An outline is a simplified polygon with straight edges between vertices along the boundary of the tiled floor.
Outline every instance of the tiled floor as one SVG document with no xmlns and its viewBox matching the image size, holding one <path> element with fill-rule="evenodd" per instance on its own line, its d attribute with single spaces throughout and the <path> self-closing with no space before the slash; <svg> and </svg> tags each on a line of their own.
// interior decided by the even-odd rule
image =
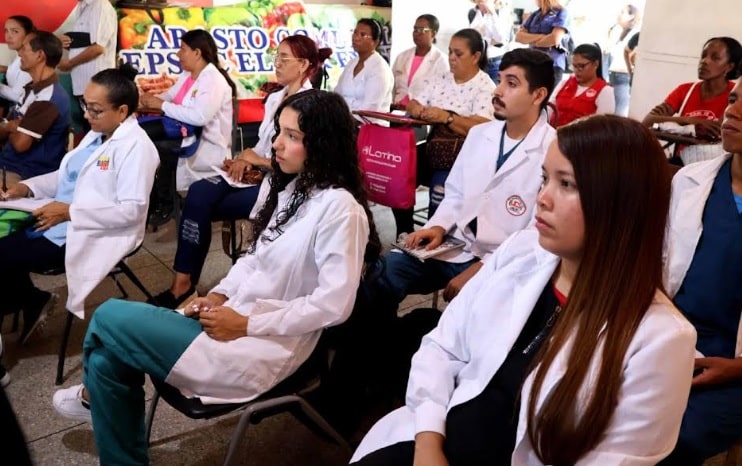
<svg viewBox="0 0 742 466">
<path fill-rule="evenodd" d="M 17 343 L 18 334 L 10 332 L 12 319 L 8 316 L 3 323 L 4 363 L 13 378 L 7 391 L 23 429 L 36 464 L 42 466 L 93 465 L 97 463 L 91 425 L 67 420 L 57 416 L 50 399 L 57 388 L 54 384 L 57 351 L 64 324 L 66 291 L 64 277 L 33 276 L 39 287 L 59 293 L 60 299 L 44 331 L 23 347 Z M 237 416 L 227 416 L 214 421 L 193 421 L 176 412 L 164 403 L 160 403 L 152 435 L 151 459 L 152 465 L 221 465 L 232 430 L 236 424 Z M 250 427 L 241 452 L 243 464 L 260 465 L 347 465 L 350 453 L 318 437 L 288 414 L 281 414 Z M 172 263 L 176 246 L 174 233 L 170 224 L 163 230 L 147 234 L 142 248 L 127 262 L 150 292 L 158 292 L 169 286 L 172 275 Z M 82 340 L 91 312 L 108 297 L 121 297 L 112 280 L 106 279 L 89 298 L 86 321 L 75 321 L 67 353 L 64 386 L 81 383 L 81 352 Z M 221 250 L 220 224 L 214 224 L 212 246 L 198 290 L 204 293 L 229 270 L 230 260 Z M 391 244 L 393 237 L 393 221 L 390 209 L 375 206 L 374 215 L 381 231 L 383 244 Z M 412 296 L 403 303 L 402 309 L 430 304 L 430 297 Z M 121 282 L 133 300 L 144 300 L 143 295 L 123 276 Z M 149 401 L 153 391 L 148 381 L 146 390 Z"/>
<path fill-rule="evenodd" d="M 95 465 L 97 461 L 91 425 L 67 420 L 58 416 L 51 405 L 52 395 L 57 388 L 54 384 L 57 350 L 65 318 L 63 304 L 66 297 L 65 282 L 63 277 L 34 277 L 40 287 L 60 293 L 60 301 L 44 332 L 25 346 L 17 345 L 17 334 L 10 333 L 11 318 L 6 318 L 3 327 L 4 354 L 3 362 L 10 371 L 13 380 L 7 390 L 25 434 L 35 463 L 40 466 Z M 240 453 L 241 464 L 281 466 L 285 465 L 326 466 L 347 464 L 350 453 L 319 438 L 288 414 L 281 414 L 250 427 Z M 162 402 L 158 409 L 152 436 L 151 461 L 153 465 L 178 465 L 201 466 L 221 464 L 232 431 L 236 424 L 237 416 L 227 416 L 214 421 L 193 421 L 176 412 Z M 147 234 L 143 247 L 127 261 L 138 277 L 151 292 L 158 292 L 167 287 L 172 276 L 172 263 L 176 245 L 171 224 L 164 230 Z M 81 377 L 81 343 L 91 311 L 107 298 L 121 296 L 112 281 L 107 279 L 95 291 L 89 300 L 89 310 L 85 321 L 75 321 L 67 355 L 64 386 L 80 383 Z M 198 289 L 203 293 L 225 274 L 231 262 L 222 251 L 219 225 L 215 224 L 211 251 Z M 395 232 L 390 209 L 376 206 L 372 209 L 384 244 L 391 244 Z M 411 296 L 403 303 L 401 310 L 431 305 L 431 296 Z M 142 300 L 143 296 L 125 277 L 121 281 L 130 294 L 130 299 Z M 722 466 L 722 456 L 707 462 L 707 466 Z M 153 387 L 147 382 L 147 400 L 151 398 Z"/>
</svg>

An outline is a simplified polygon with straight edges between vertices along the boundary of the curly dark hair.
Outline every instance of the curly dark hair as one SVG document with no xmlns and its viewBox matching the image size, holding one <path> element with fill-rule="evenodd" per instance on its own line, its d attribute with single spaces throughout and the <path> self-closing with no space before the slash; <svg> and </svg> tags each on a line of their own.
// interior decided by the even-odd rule
<svg viewBox="0 0 742 466">
<path fill-rule="evenodd" d="M 273 140 L 280 134 L 279 117 L 284 108 L 291 108 L 298 112 L 299 129 L 304 133 L 303 143 L 306 150 L 306 158 L 303 171 L 297 175 L 282 172 L 276 160 L 276 151 L 272 148 L 272 175 L 270 179 L 270 193 L 254 222 L 249 253 L 253 253 L 258 241 L 269 242 L 284 233 L 282 229 L 311 195 L 313 189 L 343 188 L 349 192 L 363 208 L 367 216 L 369 227 L 369 238 L 364 257 L 365 264 L 370 264 L 378 259 L 382 248 L 369 206 L 358 162 L 355 122 L 345 101 L 339 94 L 312 89 L 289 96 L 278 108 L 274 117 L 275 132 Z M 267 226 L 277 206 L 278 194 L 296 177 L 296 187 L 285 207 L 277 213 L 275 226 Z M 267 228 L 271 234 L 263 234 Z"/>
</svg>

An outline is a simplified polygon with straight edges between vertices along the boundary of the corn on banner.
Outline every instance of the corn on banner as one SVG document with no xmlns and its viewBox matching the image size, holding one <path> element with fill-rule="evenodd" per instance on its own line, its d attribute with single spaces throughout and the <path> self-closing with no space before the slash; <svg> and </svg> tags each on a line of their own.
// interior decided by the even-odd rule
<svg viewBox="0 0 742 466">
<path fill-rule="evenodd" d="M 136 82 L 143 91 L 160 93 L 171 86 L 182 71 L 176 55 L 182 35 L 189 30 L 199 28 L 209 31 L 215 39 L 222 65 L 238 85 L 238 98 L 253 100 L 240 106 L 251 108 L 241 113 L 240 122 L 262 120 L 261 92 L 260 88 L 263 84 L 274 79 L 274 69 L 267 56 L 276 51 L 277 45 L 284 37 L 294 34 L 304 34 L 314 39 L 320 47 L 331 47 L 334 55 L 326 62 L 330 88 L 334 86 L 346 63 L 356 56 L 351 46 L 352 32 L 358 19 L 371 16 L 382 24 L 383 30 L 380 52 L 388 58 L 391 44 L 390 18 L 391 10 L 387 8 L 360 6 L 306 4 L 300 1 L 272 0 L 252 0 L 241 4 L 209 7 L 172 7 L 145 9 L 119 8 L 119 58 L 141 70 Z"/>
</svg>

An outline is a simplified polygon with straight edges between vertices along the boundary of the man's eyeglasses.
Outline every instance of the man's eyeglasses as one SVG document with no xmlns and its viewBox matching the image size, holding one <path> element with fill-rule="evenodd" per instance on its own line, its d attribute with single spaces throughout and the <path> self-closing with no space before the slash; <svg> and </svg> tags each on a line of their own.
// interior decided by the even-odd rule
<svg viewBox="0 0 742 466">
<path fill-rule="evenodd" d="M 101 109 L 103 110 L 93 109 L 89 108 L 85 102 L 81 102 L 80 105 L 83 112 L 84 113 L 88 113 L 89 116 L 90 114 L 91 119 L 95 119 L 94 120 L 98 119 L 101 114 L 112 109 Z"/>
<path fill-rule="evenodd" d="M 594 62 L 589 62 L 577 63 L 573 62 L 572 65 L 575 70 L 581 71 L 585 69 L 588 66 Z"/>
<path fill-rule="evenodd" d="M 428 27 L 413 27 L 413 32 L 422 34 L 423 33 L 432 32 L 432 29 Z"/>
<path fill-rule="evenodd" d="M 271 65 L 284 65 L 288 63 L 293 60 L 301 60 L 301 58 L 285 56 L 286 55 L 266 54 L 266 64 Z"/>
</svg>

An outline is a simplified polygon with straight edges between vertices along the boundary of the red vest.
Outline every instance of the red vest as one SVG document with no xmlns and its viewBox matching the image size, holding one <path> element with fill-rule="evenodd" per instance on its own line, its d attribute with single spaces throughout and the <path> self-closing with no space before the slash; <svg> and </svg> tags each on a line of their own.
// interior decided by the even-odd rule
<svg viewBox="0 0 742 466">
<path fill-rule="evenodd" d="M 556 106 L 558 110 L 558 117 L 557 126 L 562 126 L 575 120 L 581 117 L 594 114 L 597 109 L 596 101 L 598 96 L 604 87 L 608 85 L 605 80 L 598 78 L 593 85 L 578 96 L 575 96 L 578 86 L 575 76 L 571 76 L 562 88 L 556 97 Z"/>
</svg>

